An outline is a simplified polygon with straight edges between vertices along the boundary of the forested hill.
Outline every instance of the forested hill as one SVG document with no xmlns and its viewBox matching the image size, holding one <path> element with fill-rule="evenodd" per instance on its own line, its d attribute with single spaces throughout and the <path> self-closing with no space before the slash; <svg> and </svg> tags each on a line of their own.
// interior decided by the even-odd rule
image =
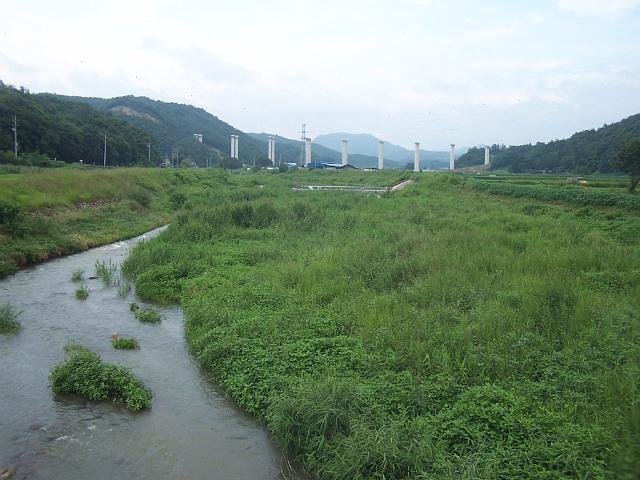
<svg viewBox="0 0 640 480">
<path fill-rule="evenodd" d="M 145 97 L 125 96 L 108 99 L 80 97 L 63 97 L 74 101 L 86 103 L 99 110 L 107 112 L 128 122 L 132 125 L 143 130 L 156 139 L 163 158 L 170 159 L 177 154 L 180 160 L 187 158 L 201 166 L 205 166 L 208 158 L 213 165 L 230 156 L 230 135 L 239 135 L 239 159 L 245 163 L 252 163 L 254 158 L 266 157 L 267 153 L 266 143 L 259 142 L 202 109 L 187 105 L 152 100 Z M 196 139 L 195 134 L 202 134 L 202 143 Z"/>
<path fill-rule="evenodd" d="M 490 149 L 491 161 L 491 170 L 504 169 L 514 173 L 544 170 L 548 171 L 573 173 L 583 175 L 597 173 L 608 173 L 616 171 L 609 162 L 615 157 L 622 146 L 635 138 L 640 137 L 640 113 L 621 121 L 595 129 L 588 130 L 577 133 L 567 139 L 541 143 L 517 146 L 492 145 Z M 484 161 L 484 147 L 471 149 L 456 161 L 456 168 L 475 165 L 482 165 Z"/>
<path fill-rule="evenodd" d="M 107 139 L 107 165 L 112 166 L 116 165 L 149 164 L 149 149 L 153 158 L 160 158 L 160 153 L 154 140 L 144 132 L 133 127 L 128 123 L 93 108 L 89 105 L 70 101 L 44 94 L 32 94 L 27 90 L 6 85 L 0 81 L 0 161 L 6 163 L 49 164 L 52 158 L 72 164 L 82 160 L 86 163 L 103 165 L 104 161 L 105 132 Z M 18 157 L 15 157 L 15 136 L 18 142 Z M 18 134 L 14 136 L 14 121 Z"/>
<path fill-rule="evenodd" d="M 108 112 L 129 122 L 133 125 L 147 132 L 155 138 L 161 151 L 170 158 L 176 147 L 180 158 L 189 158 L 201 166 L 206 165 L 207 158 L 211 158 L 212 165 L 223 161 L 232 166 L 240 166 L 229 163 L 231 135 L 238 135 L 239 160 L 245 164 L 266 165 L 268 153 L 268 134 L 264 133 L 256 134 L 244 133 L 202 109 L 188 105 L 164 102 L 143 97 L 125 96 L 110 99 L 75 97 L 66 97 L 75 101 L 85 102 L 102 111 Z M 276 136 L 276 154 L 275 163 L 300 163 L 302 152 L 301 142 Z M 314 144 L 311 157 L 316 161 L 338 161 L 341 154 Z M 194 139 L 194 134 L 202 134 L 202 143 Z"/>
</svg>

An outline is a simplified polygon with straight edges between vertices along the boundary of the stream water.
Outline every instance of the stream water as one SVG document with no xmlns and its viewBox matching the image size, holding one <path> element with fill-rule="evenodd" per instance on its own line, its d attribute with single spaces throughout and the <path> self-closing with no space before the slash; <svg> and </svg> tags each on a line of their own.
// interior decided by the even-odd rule
<svg viewBox="0 0 640 480">
<path fill-rule="evenodd" d="M 128 305 L 134 301 L 144 308 L 150 307 L 135 299 L 130 291 L 124 298 L 115 286 L 106 286 L 101 279 L 89 279 L 95 272 L 96 261 L 120 265 L 132 247 L 142 236 L 46 263 L 0 280 L 0 305 L 9 302 L 20 312 L 21 330 L 15 334 L 0 334 L 0 468 L 17 467 L 16 478 L 39 479 L 217 479 L 278 479 L 294 477 L 264 428 L 230 401 L 188 352 L 182 332 L 182 312 L 179 307 L 159 308 L 164 318 L 160 324 L 145 324 L 135 319 Z M 152 410 L 134 413 L 112 402 L 89 402 L 82 399 L 53 393 L 48 376 L 53 366 L 66 358 L 63 348 L 68 341 L 75 341 L 97 353 L 106 361 L 126 366 L 153 391 Z M 109 338 L 114 333 L 139 340 L 140 348 L 135 350 L 115 350 Z M 80 284 L 71 281 L 72 271 L 83 269 L 89 294 L 86 300 L 77 300 L 74 294 Z"/>
</svg>

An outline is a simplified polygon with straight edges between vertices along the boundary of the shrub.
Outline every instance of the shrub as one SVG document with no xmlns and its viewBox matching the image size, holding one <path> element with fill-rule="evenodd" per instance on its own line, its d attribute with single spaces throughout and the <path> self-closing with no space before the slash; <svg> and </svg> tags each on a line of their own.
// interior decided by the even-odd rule
<svg viewBox="0 0 640 480">
<path fill-rule="evenodd" d="M 84 270 L 81 269 L 77 269 L 72 272 L 71 279 L 72 281 L 77 282 L 83 280 L 84 276 Z"/>
<path fill-rule="evenodd" d="M 82 300 L 86 299 L 88 296 L 88 288 L 86 285 L 82 285 L 80 288 L 76 289 L 75 293 L 75 297 Z"/>
<path fill-rule="evenodd" d="M 21 314 L 8 302 L 0 306 L 0 333 L 14 332 L 18 330 L 21 326 L 20 321 L 16 318 Z"/>
<path fill-rule="evenodd" d="M 136 339 L 132 338 L 129 339 L 125 338 L 114 338 L 111 342 L 113 347 L 117 349 L 134 349 L 139 348 L 139 343 Z"/>
<path fill-rule="evenodd" d="M 138 188 L 130 192 L 129 196 L 131 200 L 132 200 L 144 208 L 148 208 L 151 204 L 152 198 L 150 193 L 142 188 Z"/>
<path fill-rule="evenodd" d="M 150 308 L 148 309 L 134 311 L 135 318 L 145 323 L 160 323 L 162 319 L 162 315 L 155 309 Z"/>
<path fill-rule="evenodd" d="M 21 219 L 21 210 L 19 205 L 15 203 L 0 197 L 0 225 L 4 226 L 5 230 L 11 233 L 14 233 Z"/>
<path fill-rule="evenodd" d="M 113 264 L 111 260 L 109 260 L 108 264 L 104 261 L 96 261 L 95 266 L 96 274 L 102 278 L 103 282 L 106 286 L 110 286 L 113 276 L 117 269 L 117 265 Z"/>
<path fill-rule="evenodd" d="M 183 205 L 186 202 L 187 198 L 185 194 L 180 192 L 173 192 L 172 194 L 171 192 L 169 199 L 171 207 L 175 210 L 179 210 Z"/>
<path fill-rule="evenodd" d="M 53 391 L 66 394 L 77 394 L 89 400 L 98 401 L 111 399 L 116 402 L 125 402 L 128 408 L 134 411 L 151 408 L 151 391 L 126 368 L 105 362 L 96 354 L 76 343 L 71 343 L 65 347 L 65 351 L 69 354 L 69 358 L 62 363 L 54 366 L 49 376 L 52 382 Z"/>
</svg>

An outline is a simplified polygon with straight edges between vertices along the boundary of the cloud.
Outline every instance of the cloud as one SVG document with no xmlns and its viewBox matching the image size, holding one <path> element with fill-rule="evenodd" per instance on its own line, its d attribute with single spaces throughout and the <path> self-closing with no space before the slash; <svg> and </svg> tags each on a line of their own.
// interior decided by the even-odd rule
<svg viewBox="0 0 640 480">
<path fill-rule="evenodd" d="M 557 0 L 559 8 L 583 15 L 596 16 L 602 16 L 608 18 L 616 18 L 623 14 L 625 11 L 636 8 L 640 6 L 640 0 Z"/>
<path fill-rule="evenodd" d="M 574 61 L 564 58 L 544 58 L 532 60 L 524 59 L 520 58 L 516 59 L 511 58 L 507 59 L 477 60 L 470 63 L 470 67 L 474 69 L 483 70 L 523 71 L 521 70 L 536 71 L 544 71 L 557 69 L 571 65 Z"/>
</svg>

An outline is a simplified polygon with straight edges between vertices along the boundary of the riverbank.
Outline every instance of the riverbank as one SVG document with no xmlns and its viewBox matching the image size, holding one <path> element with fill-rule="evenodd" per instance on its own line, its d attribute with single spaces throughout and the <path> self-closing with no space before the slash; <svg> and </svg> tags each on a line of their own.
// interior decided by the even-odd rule
<svg viewBox="0 0 640 480">
<path fill-rule="evenodd" d="M 170 222 L 189 197 L 191 185 L 199 182 L 216 181 L 225 176 L 225 172 L 219 170 L 196 173 L 182 170 L 143 169 L 139 168 L 121 169 L 74 168 L 46 169 L 31 168 L 16 174 L 0 173 L 0 278 L 16 271 L 21 268 L 98 246 L 133 237 Z"/>
</svg>

